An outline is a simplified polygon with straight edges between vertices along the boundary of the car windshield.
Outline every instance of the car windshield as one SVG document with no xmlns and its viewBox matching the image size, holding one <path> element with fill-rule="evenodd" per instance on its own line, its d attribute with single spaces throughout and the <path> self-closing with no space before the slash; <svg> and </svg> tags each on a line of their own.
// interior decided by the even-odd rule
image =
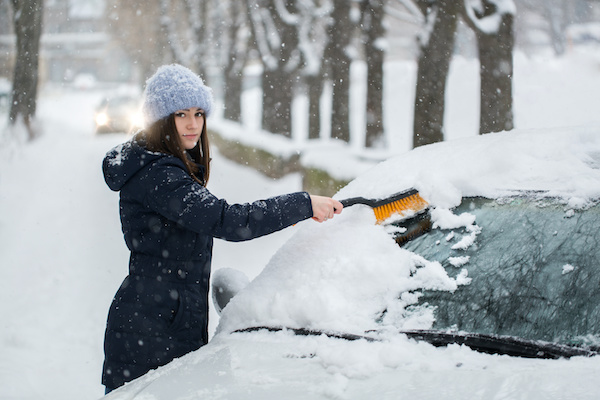
<svg viewBox="0 0 600 400">
<path fill-rule="evenodd" d="M 453 330 L 485 334 L 502 335 L 567 344 L 598 345 L 600 340 L 600 206 L 596 204 L 584 209 L 574 210 L 552 199 L 538 199 L 522 196 L 496 200 L 477 198 L 465 198 L 460 206 L 453 210 L 455 214 L 467 213 L 475 216 L 475 224 L 479 228 L 474 243 L 468 247 L 456 246 L 458 240 L 471 234 L 457 229 L 433 229 L 428 233 L 406 243 L 402 246 L 430 260 L 440 262 L 451 277 L 466 269 L 471 280 L 471 284 L 459 286 L 454 293 L 439 291 L 424 291 L 414 311 L 421 307 L 434 307 L 435 322 L 433 328 L 441 330 Z"/>
</svg>

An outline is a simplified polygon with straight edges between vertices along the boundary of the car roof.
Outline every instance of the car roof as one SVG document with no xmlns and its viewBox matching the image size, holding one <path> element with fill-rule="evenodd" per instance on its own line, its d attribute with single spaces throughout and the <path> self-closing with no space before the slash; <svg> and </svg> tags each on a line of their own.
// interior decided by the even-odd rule
<svg viewBox="0 0 600 400">
<path fill-rule="evenodd" d="M 461 198 L 467 196 L 500 197 L 516 190 L 527 191 L 539 190 L 547 192 L 548 196 L 556 196 L 566 199 L 600 199 L 600 127 L 579 127 L 558 129 L 522 130 L 489 134 L 476 137 L 452 140 L 418 148 L 385 161 L 360 176 L 340 191 L 336 197 L 343 198 L 367 193 L 376 197 L 382 197 L 413 186 L 432 204 L 443 207 L 451 207 L 459 204 Z"/>
</svg>

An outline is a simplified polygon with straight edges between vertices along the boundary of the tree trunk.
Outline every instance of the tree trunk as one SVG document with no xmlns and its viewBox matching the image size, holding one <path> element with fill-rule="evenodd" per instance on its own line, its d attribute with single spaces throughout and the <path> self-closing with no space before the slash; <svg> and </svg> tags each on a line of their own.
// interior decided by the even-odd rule
<svg viewBox="0 0 600 400">
<path fill-rule="evenodd" d="M 164 25 L 160 22 L 162 14 L 161 9 L 161 0 L 130 0 L 126 1 L 112 0 L 106 0 L 107 24 L 112 34 L 113 40 L 118 41 L 118 45 L 124 48 L 140 75 L 137 77 L 139 86 L 143 88 L 147 79 L 153 75 L 159 66 L 173 61 L 172 49 L 168 42 L 168 35 Z"/>
<path fill-rule="evenodd" d="M 269 132 L 291 137 L 292 125 L 291 110 L 295 87 L 298 76 L 299 59 L 297 50 L 298 46 L 298 39 L 295 28 L 288 25 L 279 14 L 277 7 L 273 0 L 265 0 L 258 2 L 247 0 L 247 6 L 250 16 L 250 23 L 257 48 L 260 52 L 264 68 L 262 76 L 262 128 Z M 294 2 L 287 0 L 282 5 L 288 13 L 294 13 Z"/>
<path fill-rule="evenodd" d="M 323 88 L 323 80 L 321 76 L 310 75 L 306 77 L 306 83 L 308 95 L 309 108 L 308 125 L 308 135 L 309 139 L 318 139 L 320 136 L 320 122 L 321 118 L 320 107 L 320 101 Z"/>
<path fill-rule="evenodd" d="M 190 11 L 190 16 L 189 18 L 190 24 L 193 28 L 194 37 L 197 43 L 203 43 L 211 39 L 207 29 L 209 14 L 209 5 L 207 1 L 201 1 L 197 3 L 200 11 L 200 15 L 193 15 L 195 0 L 187 0 L 187 7 Z M 208 63 L 203 51 L 199 48 L 192 58 L 198 74 L 200 76 L 207 82 L 208 80 Z"/>
<path fill-rule="evenodd" d="M 512 53 L 514 41 L 512 28 L 513 24 L 513 16 L 505 13 L 502 17 L 502 22 L 498 35 L 489 35 L 479 32 L 477 36 L 478 40 L 480 67 L 481 90 L 480 123 L 480 134 L 514 129 L 512 102 L 513 104 L 512 91 L 513 61 Z"/>
<path fill-rule="evenodd" d="M 415 105 L 413 139 L 413 146 L 416 147 L 444 140 L 443 128 L 446 82 L 453 50 L 457 19 L 462 2 L 454 0 L 439 0 L 427 10 L 427 20 L 433 24 L 430 31 L 425 33 L 426 36 L 420 45 L 421 52 L 419 57 L 418 64 Z"/>
<path fill-rule="evenodd" d="M 558 0 L 546 0 L 544 3 L 544 9 L 549 26 L 549 31 L 552 46 L 556 55 L 561 56 L 566 52 L 567 46 L 566 30 L 568 22 L 566 16 L 566 7 L 568 3 Z"/>
<path fill-rule="evenodd" d="M 297 48 L 297 38 L 295 28 L 287 25 L 282 19 L 273 5 L 270 9 L 272 14 L 275 27 L 280 36 L 281 44 L 278 49 L 274 49 L 274 53 L 278 59 L 276 69 L 265 68 L 263 75 L 263 105 L 262 128 L 267 131 L 288 137 L 292 137 L 292 105 L 297 77 L 297 67 L 291 67 L 293 63 L 292 59 Z M 286 4 L 286 8 L 290 7 L 289 0 Z"/>
<path fill-rule="evenodd" d="M 293 97 L 294 87 L 289 74 L 281 68 L 276 70 L 264 70 L 262 79 L 263 99 L 262 129 L 272 133 L 283 135 L 287 137 L 291 137 L 292 126 L 291 113 L 291 108 Z"/>
<path fill-rule="evenodd" d="M 14 24 L 16 39 L 17 54 L 13 77 L 12 100 L 9 116 L 10 123 L 14 125 L 20 116 L 28 132 L 29 139 L 33 139 L 35 135 L 31 123 L 35 116 L 36 110 L 39 64 L 39 55 L 40 39 L 42 28 L 43 0 L 12 0 L 14 16 Z"/>
<path fill-rule="evenodd" d="M 367 66 L 366 138 L 365 143 L 366 147 L 373 147 L 377 145 L 384 145 L 383 110 L 383 74 L 384 52 L 382 45 L 385 35 L 385 29 L 383 25 L 384 9 L 384 5 L 382 0 L 368 0 L 363 3 L 363 26 L 365 30 L 365 51 Z"/>
<path fill-rule="evenodd" d="M 325 53 L 326 70 L 332 82 L 333 89 L 332 98 L 331 135 L 334 138 L 349 142 L 350 138 L 349 107 L 350 77 L 350 68 L 351 60 L 348 54 L 347 49 L 351 42 L 353 24 L 350 18 L 351 3 L 347 0 L 334 0 L 333 21 L 329 30 L 330 43 Z"/>
<path fill-rule="evenodd" d="M 236 122 L 241 122 L 242 118 L 241 100 L 243 91 L 243 72 L 227 66 L 224 76 L 225 80 L 224 85 L 224 118 Z"/>
<path fill-rule="evenodd" d="M 223 76 L 224 80 L 224 118 L 238 122 L 242 122 L 242 110 L 241 101 L 243 89 L 243 73 L 246 62 L 249 42 L 248 36 L 240 32 L 247 28 L 245 24 L 246 14 L 247 10 L 242 1 L 236 1 L 231 4 L 229 8 L 229 16 L 234 23 L 228 26 L 223 28 L 228 38 L 226 42 L 228 47 Z"/>
<path fill-rule="evenodd" d="M 510 130 L 514 128 L 512 104 L 513 106 L 512 89 L 513 63 L 514 35 L 513 30 L 513 13 L 500 11 L 492 1 L 484 0 L 481 12 L 467 13 L 467 21 L 476 34 L 478 42 L 480 69 L 480 134 Z M 491 18 L 498 21 L 497 29 L 490 29 L 490 24 L 479 25 L 478 21 L 485 18 Z M 495 15 L 501 12 L 501 15 Z"/>
</svg>

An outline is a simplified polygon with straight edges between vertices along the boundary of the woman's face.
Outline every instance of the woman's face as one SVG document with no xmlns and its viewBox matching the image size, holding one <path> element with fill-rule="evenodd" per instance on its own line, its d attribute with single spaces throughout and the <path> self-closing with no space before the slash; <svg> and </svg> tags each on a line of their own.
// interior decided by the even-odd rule
<svg viewBox="0 0 600 400">
<path fill-rule="evenodd" d="M 194 108 L 179 110 L 174 113 L 175 124 L 177 132 L 183 146 L 187 151 L 195 147 L 199 140 L 205 123 L 204 116 L 204 110 L 194 107 Z"/>
</svg>

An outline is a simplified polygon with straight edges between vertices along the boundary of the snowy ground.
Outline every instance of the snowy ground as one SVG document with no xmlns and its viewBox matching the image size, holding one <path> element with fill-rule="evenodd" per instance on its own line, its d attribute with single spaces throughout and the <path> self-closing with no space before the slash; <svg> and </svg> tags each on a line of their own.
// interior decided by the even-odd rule
<svg viewBox="0 0 600 400">
<path fill-rule="evenodd" d="M 43 398 L 68 400 L 95 399 L 103 394 L 100 377 L 104 323 L 111 298 L 126 273 L 128 252 L 123 244 L 118 217 L 118 196 L 107 189 L 101 176 L 100 163 L 107 150 L 126 139 L 123 135 L 93 136 L 92 110 L 102 94 L 98 91 L 76 92 L 45 87 L 40 98 L 38 117 L 44 128 L 44 136 L 27 145 L 7 140 L 4 130 L 0 130 L 0 266 L 3 278 L 0 282 L 0 312 L 3 318 L 0 330 L 0 398 L 26 400 Z M 518 128 L 589 125 L 600 122 L 597 111 L 600 107 L 600 53 L 578 52 L 559 60 L 550 58 L 530 60 L 516 56 L 515 91 L 515 119 Z M 231 201 L 244 201 L 300 189 L 300 176 L 293 175 L 278 181 L 269 180 L 252 171 L 226 161 L 215 154 L 210 188 L 214 193 Z M 448 104 L 448 139 L 475 135 L 477 120 L 476 65 L 459 59 L 452 65 Z M 214 267 L 232 267 L 244 270 L 252 279 L 292 233 L 288 230 L 272 236 L 241 244 L 215 243 Z M 414 74 L 414 66 L 400 64 L 388 84 L 388 96 L 396 95 L 398 112 L 387 112 L 386 126 L 396 134 L 390 136 L 391 147 L 400 152 L 409 148 Z M 212 313 L 211 331 L 216 327 L 217 317 Z M 362 128 L 358 120 L 353 128 L 356 133 Z M 3 122 L 5 110 L 0 110 Z"/>
</svg>

